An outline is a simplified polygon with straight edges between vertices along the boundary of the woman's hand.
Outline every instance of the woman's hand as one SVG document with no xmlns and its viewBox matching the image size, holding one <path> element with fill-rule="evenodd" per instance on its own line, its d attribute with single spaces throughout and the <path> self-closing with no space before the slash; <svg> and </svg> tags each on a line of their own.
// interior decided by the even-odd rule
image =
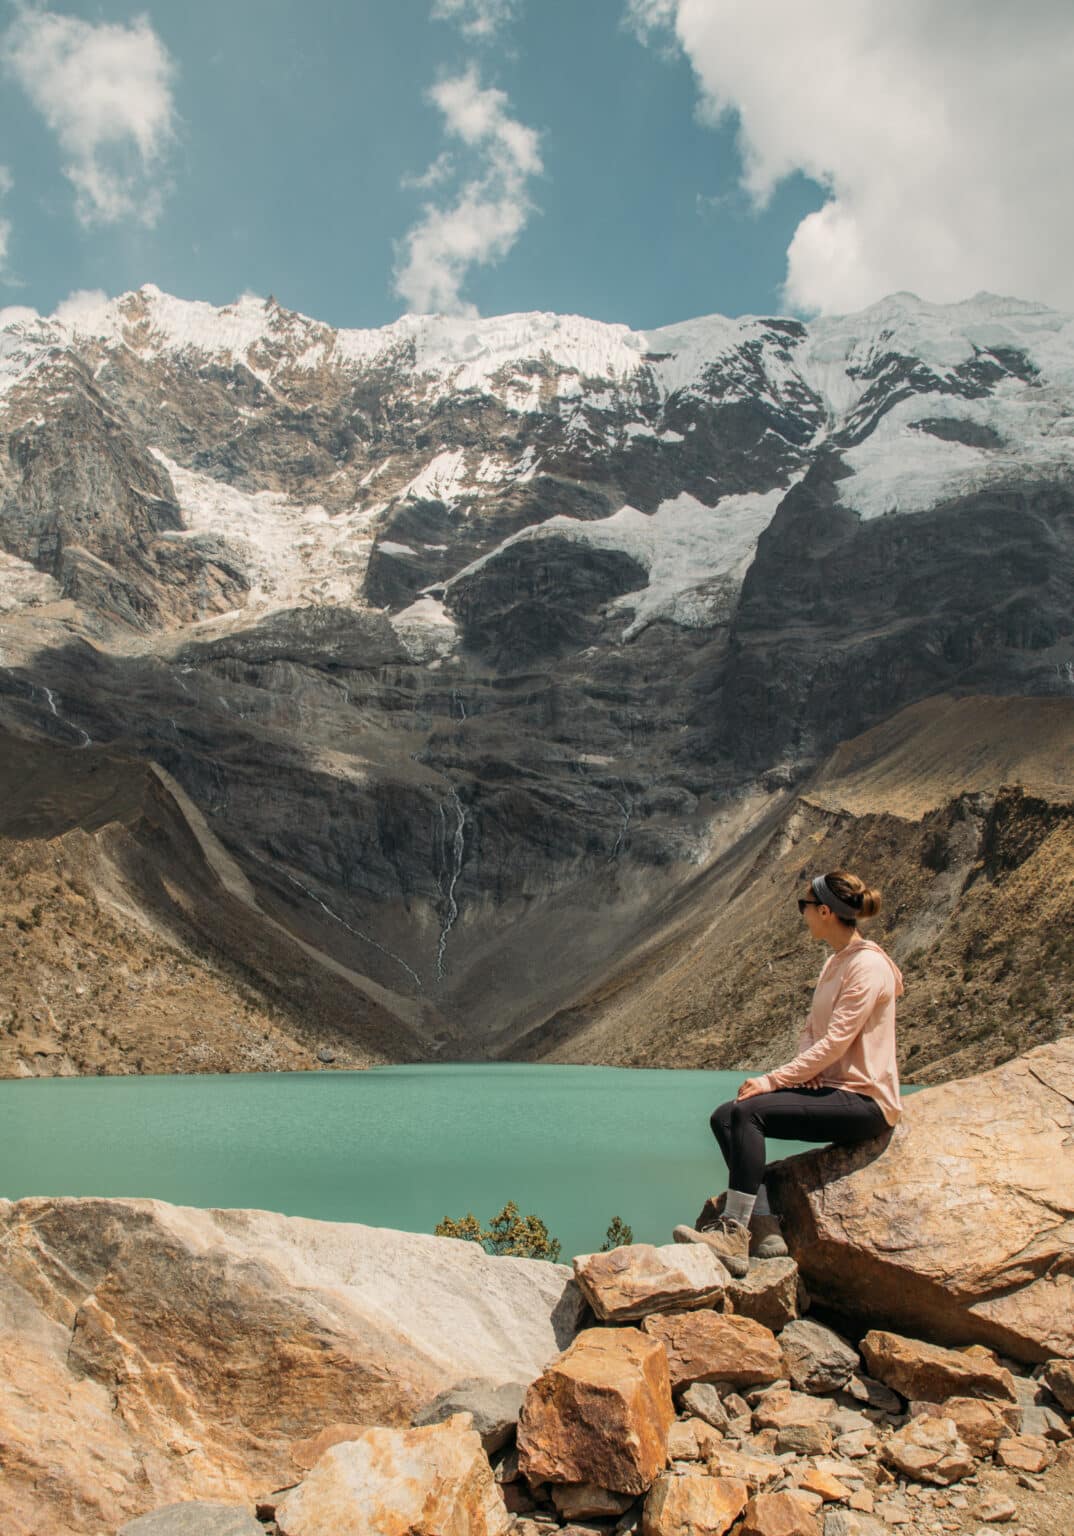
<svg viewBox="0 0 1074 1536">
<path fill-rule="evenodd" d="M 760 1079 L 756 1078 L 748 1078 L 740 1087 L 736 1096 L 738 1100 L 743 1100 L 766 1092 Z"/>
</svg>

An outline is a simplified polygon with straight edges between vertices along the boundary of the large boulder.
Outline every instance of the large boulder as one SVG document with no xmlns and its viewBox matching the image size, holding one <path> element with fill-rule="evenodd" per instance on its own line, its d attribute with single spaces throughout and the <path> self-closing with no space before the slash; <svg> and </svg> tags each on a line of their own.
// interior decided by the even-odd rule
<svg viewBox="0 0 1074 1536">
<path fill-rule="evenodd" d="M 408 1429 L 368 1428 L 359 1439 L 330 1448 L 301 1484 L 285 1493 L 274 1510 L 279 1536 L 368 1536 L 375 1531 L 380 1536 L 504 1536 L 512 1522 L 480 1440 L 466 1413 L 434 1425 Z"/>
<path fill-rule="evenodd" d="M 646 1492 L 666 1465 L 668 1433 L 675 1416 L 665 1352 L 661 1344 L 634 1328 L 588 1329 L 532 1383 L 525 1399 L 517 1433 L 520 1472 L 531 1482 L 590 1483 L 612 1491 L 635 1495 Z"/>
<path fill-rule="evenodd" d="M 985 1074 L 931 1088 L 906 1099 L 903 1118 L 890 1136 L 852 1149 L 826 1148 L 772 1165 L 767 1176 L 769 1190 L 784 1219 L 784 1233 L 814 1297 L 843 1314 L 952 1343 L 984 1342 L 1026 1362 L 1074 1356 L 1074 1039 L 1069 1038 L 1032 1051 Z"/>
<path fill-rule="evenodd" d="M 34 1199 L 0 1203 L 0 1439 L 5 1451 L 0 1484 L 0 1527 L 14 1536 L 39 1530 L 62 1536 L 106 1529 L 169 1503 L 201 1499 L 234 1503 L 295 1481 L 291 1447 L 332 1425 L 404 1424 L 437 1393 L 466 1377 L 530 1381 L 573 1337 L 583 1304 L 568 1268 L 535 1261 L 490 1257 L 475 1243 L 251 1211 L 203 1211 L 148 1200 Z"/>
</svg>

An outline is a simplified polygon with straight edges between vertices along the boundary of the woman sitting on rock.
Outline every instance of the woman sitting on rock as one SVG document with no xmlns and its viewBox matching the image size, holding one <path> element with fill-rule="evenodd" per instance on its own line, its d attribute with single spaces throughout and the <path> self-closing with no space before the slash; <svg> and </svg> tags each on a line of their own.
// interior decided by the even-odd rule
<svg viewBox="0 0 1074 1536">
<path fill-rule="evenodd" d="M 769 1258 L 788 1253 L 776 1219 L 771 1213 L 765 1188 L 766 1134 L 778 1139 L 850 1145 L 874 1138 L 896 1123 L 901 1113 L 895 1043 L 895 1002 L 904 990 L 900 971 L 880 946 L 861 937 L 856 924 L 880 910 L 880 895 L 842 869 L 811 880 L 797 903 L 812 939 L 826 942 L 833 951 L 821 971 L 795 1059 L 765 1075 L 744 1081 L 735 1100 L 717 1108 L 710 1122 L 729 1170 L 727 1194 L 707 1201 L 694 1227 L 676 1227 L 676 1241 L 705 1243 L 714 1249 L 734 1276 L 746 1274 L 750 1257 Z"/>
</svg>

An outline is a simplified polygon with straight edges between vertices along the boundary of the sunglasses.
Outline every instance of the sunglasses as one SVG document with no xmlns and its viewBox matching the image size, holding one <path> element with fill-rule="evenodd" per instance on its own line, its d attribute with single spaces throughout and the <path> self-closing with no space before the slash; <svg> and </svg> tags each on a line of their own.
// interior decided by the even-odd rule
<svg viewBox="0 0 1074 1536">
<path fill-rule="evenodd" d="M 823 904 L 817 901 L 799 898 L 797 904 L 800 915 L 804 915 L 804 912 L 808 906 L 818 907 Z"/>
</svg>

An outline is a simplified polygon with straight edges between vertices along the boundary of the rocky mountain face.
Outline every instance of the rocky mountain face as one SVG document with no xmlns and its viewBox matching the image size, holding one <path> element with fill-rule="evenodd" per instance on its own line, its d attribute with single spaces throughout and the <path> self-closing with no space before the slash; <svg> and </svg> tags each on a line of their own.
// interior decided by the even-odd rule
<svg viewBox="0 0 1074 1536">
<path fill-rule="evenodd" d="M 49 757 L 25 789 L 21 814 L 43 827 L 96 760 L 159 766 L 250 892 L 246 915 L 338 968 L 339 987 L 318 1020 L 372 1055 L 509 1053 L 654 935 L 653 912 L 702 890 L 715 863 L 787 808 L 838 744 L 937 694 L 1027 697 L 1068 709 L 1072 695 L 1074 320 L 1040 306 L 985 296 L 943 308 L 900 294 L 856 316 L 818 321 L 707 318 L 644 334 L 573 317 L 526 315 L 487 320 L 407 317 L 377 332 L 342 332 L 252 298 L 218 311 L 146 288 L 64 322 L 5 311 L 0 339 L 0 730 Z M 143 873 L 124 877 L 128 921 L 175 853 L 141 811 L 124 822 Z M 227 923 L 204 939 L 225 961 L 260 972 Z"/>
</svg>

